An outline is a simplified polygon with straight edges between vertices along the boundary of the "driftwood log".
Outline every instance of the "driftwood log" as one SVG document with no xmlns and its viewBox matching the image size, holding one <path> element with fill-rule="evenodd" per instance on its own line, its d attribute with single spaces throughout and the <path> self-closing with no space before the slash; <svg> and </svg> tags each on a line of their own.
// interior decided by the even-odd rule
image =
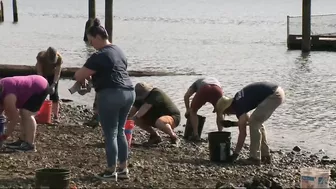
<svg viewBox="0 0 336 189">
<path fill-rule="evenodd" d="M 35 66 L 22 65 L 18 65 L 0 64 L 0 78 L 16 76 L 20 76 L 36 74 L 36 71 Z M 165 76 L 184 75 L 199 75 L 201 74 L 191 73 L 178 73 L 174 72 L 154 71 L 137 71 L 132 70 L 128 71 L 130 76 L 133 77 L 155 76 Z M 62 68 L 61 77 L 62 78 L 69 79 L 73 79 L 75 72 L 80 68 L 76 67 L 64 67 L 66 68 Z"/>
</svg>

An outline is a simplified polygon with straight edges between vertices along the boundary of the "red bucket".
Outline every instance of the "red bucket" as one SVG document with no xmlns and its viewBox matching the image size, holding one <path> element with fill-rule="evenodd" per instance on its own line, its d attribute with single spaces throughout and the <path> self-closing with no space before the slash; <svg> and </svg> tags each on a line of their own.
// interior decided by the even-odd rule
<svg viewBox="0 0 336 189">
<path fill-rule="evenodd" d="M 126 138 L 130 149 L 131 146 L 132 136 L 132 130 L 133 130 L 135 125 L 133 120 L 127 120 L 125 126 L 125 132 Z"/>
<path fill-rule="evenodd" d="M 37 123 L 40 124 L 51 124 L 51 119 L 52 105 L 52 101 L 50 100 L 45 100 L 36 116 L 35 117 Z"/>
</svg>

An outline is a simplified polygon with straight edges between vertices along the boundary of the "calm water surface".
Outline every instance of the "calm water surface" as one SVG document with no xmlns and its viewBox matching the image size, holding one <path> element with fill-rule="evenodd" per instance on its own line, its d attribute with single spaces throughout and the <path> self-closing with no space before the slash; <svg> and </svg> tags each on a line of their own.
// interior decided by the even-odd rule
<svg viewBox="0 0 336 189">
<path fill-rule="evenodd" d="M 246 85 L 255 81 L 271 81 L 279 83 L 285 89 L 287 97 L 286 101 L 265 124 L 269 135 L 271 147 L 289 149 L 297 144 L 313 152 L 323 149 L 330 155 L 336 157 L 335 146 L 336 127 L 335 123 L 336 103 L 335 90 L 336 54 L 329 52 L 313 52 L 307 57 L 302 57 L 300 51 L 286 51 L 286 15 L 301 15 L 301 1 L 285 0 L 281 1 L 271 0 L 258 0 L 254 1 L 240 0 L 231 1 L 213 0 L 173 0 L 167 1 L 159 0 L 115 1 L 114 14 L 114 43 L 120 46 L 128 56 L 130 69 L 135 70 L 149 69 L 154 70 L 185 71 L 193 71 L 203 74 L 217 77 L 221 82 L 227 95 L 232 95 Z M 0 25 L 0 64 L 21 64 L 34 65 L 37 53 L 51 45 L 58 49 L 64 55 L 65 66 L 81 66 L 93 50 L 82 42 L 84 26 L 87 19 L 87 2 L 82 0 L 61 0 L 57 1 L 41 0 L 18 1 L 19 15 L 19 23 L 12 24 L 11 0 L 4 0 L 5 6 L 5 22 Z M 174 77 L 153 77 L 133 78 L 134 83 L 141 81 L 147 81 L 164 90 L 169 94 L 184 113 L 183 102 L 183 95 L 186 89 L 198 77 L 194 76 L 178 76 Z M 65 79 L 61 84 L 61 97 L 74 99 L 78 103 L 91 105 L 93 100 L 93 93 L 84 96 L 76 95 L 71 96 L 66 89 L 74 83 Z M 313 2 L 312 13 L 317 14 L 334 13 L 336 4 L 335 0 L 321 0 Z M 216 130 L 215 115 L 211 113 L 212 107 L 207 105 L 200 110 L 201 115 L 207 116 L 205 133 Z M 104 3 L 97 0 L 97 16 L 104 22 Z M 236 141 L 236 129 L 229 129 L 234 135 L 233 140 Z"/>
</svg>

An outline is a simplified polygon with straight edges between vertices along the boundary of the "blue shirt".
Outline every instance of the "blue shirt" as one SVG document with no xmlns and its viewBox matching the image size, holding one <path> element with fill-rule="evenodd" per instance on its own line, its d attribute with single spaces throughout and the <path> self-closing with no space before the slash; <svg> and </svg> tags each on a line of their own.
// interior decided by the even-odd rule
<svg viewBox="0 0 336 189">
<path fill-rule="evenodd" d="M 122 88 L 132 90 L 134 89 L 132 82 L 127 71 L 127 64 L 128 66 L 127 60 L 123 52 L 115 45 L 107 45 L 92 55 L 83 66 L 87 68 L 97 72 L 92 76 L 92 82 L 96 92 L 98 92 L 103 89 L 110 88 Z"/>
<path fill-rule="evenodd" d="M 251 110 L 255 109 L 257 106 L 269 96 L 273 94 L 278 87 L 278 85 L 272 83 L 266 82 L 255 82 L 257 83 L 253 83 L 246 86 L 235 94 L 232 104 L 231 103 L 232 108 L 236 114 L 237 118 L 239 118 L 242 114 L 247 113 Z"/>
</svg>

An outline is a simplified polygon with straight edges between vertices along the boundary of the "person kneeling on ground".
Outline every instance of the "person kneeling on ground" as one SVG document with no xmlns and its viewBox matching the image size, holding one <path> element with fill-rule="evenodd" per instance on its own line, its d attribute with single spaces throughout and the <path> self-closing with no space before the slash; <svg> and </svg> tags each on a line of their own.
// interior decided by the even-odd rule
<svg viewBox="0 0 336 189">
<path fill-rule="evenodd" d="M 153 87 L 146 83 L 142 82 L 136 84 L 135 88 L 136 96 L 136 100 L 130 112 L 129 117 L 134 119 L 136 125 L 150 134 L 150 138 L 146 144 L 159 144 L 162 140 L 158 133 L 152 128 L 155 127 L 162 131 L 170 136 L 172 144 L 178 144 L 179 140 L 177 135 L 174 133 L 173 129 L 179 125 L 181 116 L 179 111 L 177 107 L 168 96 L 168 95 L 161 90 Z"/>
<path fill-rule="evenodd" d="M 232 156 L 230 157 L 232 161 L 236 160 L 243 146 L 246 136 L 246 126 L 249 125 L 250 129 L 250 138 L 251 142 L 250 147 L 250 157 L 247 159 L 242 161 L 242 163 L 260 165 L 261 161 L 265 163 L 271 163 L 270 151 L 267 143 L 266 132 L 263 124 L 283 102 L 285 98 L 284 90 L 279 86 L 275 84 L 266 82 L 256 82 L 248 85 L 235 94 L 234 98 L 228 98 L 223 96 L 219 101 L 218 106 L 219 108 L 218 115 L 223 121 L 225 113 L 226 115 L 234 114 L 237 116 L 238 120 L 239 133 L 238 140 L 235 150 Z M 254 109 L 256 110 L 249 117 L 247 113 Z"/>
<path fill-rule="evenodd" d="M 208 102 L 212 104 L 214 108 L 214 114 L 216 111 L 216 105 L 218 101 L 223 95 L 223 93 L 222 88 L 220 83 L 216 78 L 210 77 L 205 77 L 207 78 L 202 78 L 198 79 L 191 85 L 187 91 L 184 96 L 184 100 L 186 109 L 185 117 L 190 119 L 193 130 L 193 135 L 190 139 L 194 141 L 199 141 L 200 139 L 199 135 L 198 134 L 198 118 L 197 114 L 198 110 Z M 191 103 L 190 105 L 190 97 L 195 93 L 196 93 Z M 217 121 L 218 128 L 221 132 L 220 127 L 221 123 Z"/>
<path fill-rule="evenodd" d="M 49 91 L 48 82 L 46 79 L 41 76 L 37 75 L 32 75 L 28 76 L 22 76 L 10 77 L 4 78 L 0 80 L 0 112 L 5 114 L 9 122 L 7 123 L 6 128 L 6 132 L 0 136 L 0 143 L 3 143 L 13 132 L 17 123 L 20 123 L 21 130 L 20 137 L 16 142 L 5 144 L 6 147 L 20 151 L 36 151 L 34 143 L 37 123 L 34 116 L 39 110 L 47 96 Z"/>
<path fill-rule="evenodd" d="M 45 51 L 43 51 L 39 52 L 36 58 L 37 60 L 36 66 L 37 74 L 42 76 L 46 78 L 50 86 L 53 90 L 53 93 L 50 94 L 50 99 L 53 103 L 52 107 L 53 111 L 53 119 L 54 123 L 59 123 L 59 108 L 60 104 L 59 102 L 58 87 L 58 83 L 60 78 L 61 70 L 61 66 L 63 62 L 61 55 L 52 47 L 50 47 Z"/>
</svg>

